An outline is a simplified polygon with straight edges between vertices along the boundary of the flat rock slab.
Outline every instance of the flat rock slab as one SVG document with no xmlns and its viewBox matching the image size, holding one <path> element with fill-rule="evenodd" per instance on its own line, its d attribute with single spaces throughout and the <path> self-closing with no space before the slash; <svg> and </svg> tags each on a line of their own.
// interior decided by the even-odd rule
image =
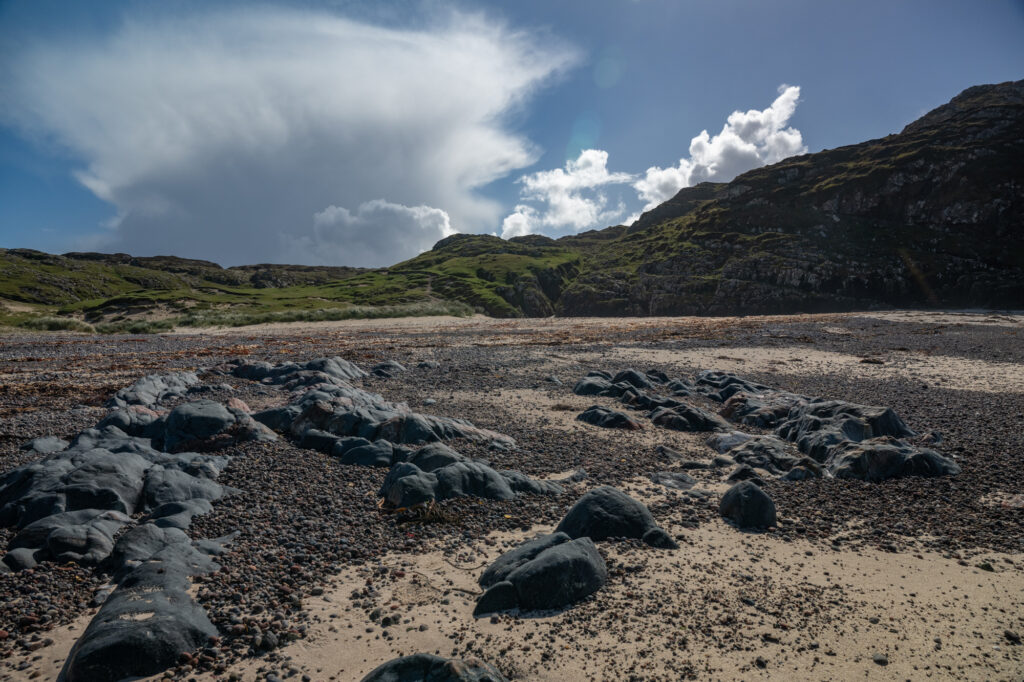
<svg viewBox="0 0 1024 682">
<path fill-rule="evenodd" d="M 676 472 L 662 471 L 651 473 L 649 477 L 652 482 L 667 487 L 680 490 L 687 490 L 694 486 L 697 482 L 694 478 L 683 472 Z"/>
</svg>

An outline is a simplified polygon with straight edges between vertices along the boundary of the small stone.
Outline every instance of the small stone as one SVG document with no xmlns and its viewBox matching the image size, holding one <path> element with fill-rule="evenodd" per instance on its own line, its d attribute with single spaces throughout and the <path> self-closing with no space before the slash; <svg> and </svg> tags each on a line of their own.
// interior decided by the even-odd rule
<svg viewBox="0 0 1024 682">
<path fill-rule="evenodd" d="M 1009 641 L 1014 644 L 1021 644 L 1021 636 L 1014 631 L 1007 629 L 1004 632 L 1004 637 Z M 0 639 L 3 639 L 2 635 L 6 633 L 0 630 Z"/>
<path fill-rule="evenodd" d="M 872 658 L 873 662 L 880 666 L 886 666 L 889 664 L 889 660 L 887 656 L 883 654 L 874 654 Z"/>
<path fill-rule="evenodd" d="M 767 660 L 759 655 L 755 660 L 755 664 L 758 668 L 763 669 L 767 667 Z"/>
</svg>

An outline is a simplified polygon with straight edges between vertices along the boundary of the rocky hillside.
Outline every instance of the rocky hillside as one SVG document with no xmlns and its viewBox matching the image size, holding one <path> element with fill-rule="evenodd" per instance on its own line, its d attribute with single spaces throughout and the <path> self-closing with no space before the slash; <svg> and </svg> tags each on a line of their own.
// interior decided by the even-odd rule
<svg viewBox="0 0 1024 682">
<path fill-rule="evenodd" d="M 1024 307 L 1024 83 L 1020 82 L 972 87 L 893 136 L 794 158 L 743 174 L 730 183 L 704 183 L 683 190 L 629 226 L 618 226 L 555 240 L 534 236 L 503 241 L 491 236 L 462 235 L 439 242 L 432 251 L 392 269 L 393 274 L 431 271 L 436 290 L 461 299 L 492 315 L 644 315 L 818 312 L 893 307 Z M 529 254 L 529 264 L 515 260 Z"/>
<path fill-rule="evenodd" d="M 224 268 L 205 261 L 75 253 L 56 256 L 20 249 L 0 250 L 0 299 L 60 306 L 59 314 L 97 316 L 116 310 L 129 313 L 157 304 L 181 309 L 243 307 L 254 313 L 312 306 L 401 306 L 451 300 L 496 317 L 566 315 L 711 315 L 835 311 L 892 307 L 1024 307 L 1024 81 L 972 87 L 892 136 L 797 157 L 743 174 L 729 183 L 705 183 L 683 190 L 629 226 L 615 226 L 558 239 L 534 236 L 503 240 L 489 235 L 455 235 L 410 260 L 382 270 L 270 265 Z"/>
<path fill-rule="evenodd" d="M 556 306 L 562 314 L 708 314 L 834 311 L 887 306 L 968 306 L 1021 307 L 1024 302 L 1024 94 L 1024 81 L 971 88 L 905 128 L 901 133 L 855 145 L 797 157 L 744 174 L 727 184 L 705 184 L 686 189 L 589 254 L 584 272 L 562 294 Z"/>
</svg>

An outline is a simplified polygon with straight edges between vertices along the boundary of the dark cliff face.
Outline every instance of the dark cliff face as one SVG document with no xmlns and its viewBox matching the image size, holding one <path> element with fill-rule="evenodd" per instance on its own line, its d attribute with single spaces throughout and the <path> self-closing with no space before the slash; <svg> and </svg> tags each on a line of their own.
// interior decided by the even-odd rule
<svg viewBox="0 0 1024 682">
<path fill-rule="evenodd" d="M 556 310 L 563 315 L 739 314 L 831 311 L 900 306 L 1024 307 L 1024 81 L 971 88 L 893 136 L 794 158 L 741 175 L 729 184 L 707 184 L 685 189 L 668 202 L 647 213 L 615 241 L 593 250 L 586 269 L 560 297 Z"/>
</svg>

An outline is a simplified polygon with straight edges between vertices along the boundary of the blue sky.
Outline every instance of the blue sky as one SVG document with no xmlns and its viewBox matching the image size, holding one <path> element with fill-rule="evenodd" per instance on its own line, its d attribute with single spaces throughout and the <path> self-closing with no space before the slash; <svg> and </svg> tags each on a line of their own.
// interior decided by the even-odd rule
<svg viewBox="0 0 1024 682">
<path fill-rule="evenodd" d="M 561 235 L 628 221 L 688 183 L 720 179 L 792 154 L 829 148 L 891 134 L 968 86 L 1024 78 L 1024 3 L 995 0 L 980 2 L 847 2 L 780 0 L 773 2 L 630 0 L 482 2 L 115 2 L 94 3 L 8 0 L 0 3 L 0 247 L 29 247 L 53 252 L 96 250 L 206 258 L 226 265 L 270 261 L 382 266 L 414 255 L 452 231 Z"/>
</svg>

